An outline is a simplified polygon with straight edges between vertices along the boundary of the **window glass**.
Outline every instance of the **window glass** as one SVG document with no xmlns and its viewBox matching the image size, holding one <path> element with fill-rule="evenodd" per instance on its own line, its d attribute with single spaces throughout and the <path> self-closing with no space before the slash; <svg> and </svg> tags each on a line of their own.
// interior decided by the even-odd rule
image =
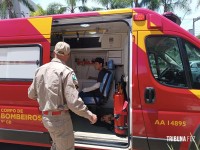
<svg viewBox="0 0 200 150">
<path fill-rule="evenodd" d="M 158 73 L 156 68 L 155 55 L 152 53 L 150 53 L 149 56 L 150 63 L 152 72 L 155 78 L 159 77 L 158 76 Z"/>
<path fill-rule="evenodd" d="M 187 87 L 185 75 L 181 58 L 177 41 L 177 39 L 172 37 L 160 36 L 156 37 L 151 36 L 146 39 L 146 43 L 147 51 L 151 68 L 152 72 L 152 73 L 157 81 L 163 84 L 171 86 L 182 87 Z"/>
<path fill-rule="evenodd" d="M 39 66 L 40 62 L 40 47 L 38 46 L 18 47 L 20 46 L 14 47 L 15 46 L 11 47 L 0 47 L 0 79 L 29 79 L 33 78 L 36 68 Z"/>
<path fill-rule="evenodd" d="M 192 76 L 191 78 L 193 87 L 194 88 L 200 89 L 200 49 L 196 48 L 195 46 L 188 42 L 185 42 L 185 46 L 189 62 L 190 68 L 190 69 Z"/>
</svg>

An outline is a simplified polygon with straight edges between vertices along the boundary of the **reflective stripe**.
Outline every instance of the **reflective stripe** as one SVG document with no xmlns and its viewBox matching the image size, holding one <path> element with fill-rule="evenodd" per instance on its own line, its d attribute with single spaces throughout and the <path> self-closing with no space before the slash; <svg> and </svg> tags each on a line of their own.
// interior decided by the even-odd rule
<svg viewBox="0 0 200 150">
<path fill-rule="evenodd" d="M 42 114 L 47 115 L 60 115 L 67 112 L 67 110 L 63 110 L 61 111 L 43 111 Z"/>
</svg>

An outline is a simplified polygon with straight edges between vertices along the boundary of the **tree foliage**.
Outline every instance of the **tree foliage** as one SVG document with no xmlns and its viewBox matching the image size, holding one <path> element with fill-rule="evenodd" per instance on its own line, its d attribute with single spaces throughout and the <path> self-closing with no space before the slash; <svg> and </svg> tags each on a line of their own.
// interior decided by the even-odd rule
<svg viewBox="0 0 200 150">
<path fill-rule="evenodd" d="M 30 16 L 42 16 L 47 14 L 46 10 L 44 10 L 38 3 L 37 5 L 37 10 L 35 12 L 31 12 Z"/>
<path fill-rule="evenodd" d="M 85 5 L 83 6 L 79 6 L 79 11 L 82 12 L 94 11 L 98 11 L 103 9 L 99 7 L 94 7 L 90 8 Z"/>
<path fill-rule="evenodd" d="M 70 11 L 72 13 L 74 13 L 76 8 L 78 7 L 76 5 L 79 0 L 65 0 L 67 4 L 67 5 L 66 9 Z"/>
<path fill-rule="evenodd" d="M 142 0 L 139 5 L 140 7 L 145 6 L 152 10 L 157 10 L 161 8 L 162 7 L 163 7 L 163 11 L 165 12 L 172 11 L 173 13 L 174 9 L 181 9 L 185 11 L 190 11 L 190 4 L 191 0 Z"/>
<path fill-rule="evenodd" d="M 123 0 L 125 1 L 117 0 L 113 0 L 111 4 L 111 9 L 123 8 L 132 7 L 133 5 L 133 0 Z"/>
<path fill-rule="evenodd" d="M 62 4 L 53 2 L 54 3 L 51 3 L 48 5 L 46 10 L 45 10 L 39 5 L 37 5 L 37 9 L 38 7 L 37 11 L 31 13 L 31 16 L 39 16 L 48 15 L 57 14 L 61 14 L 65 12 L 66 10 L 66 6 L 65 8 Z"/>
<path fill-rule="evenodd" d="M 7 3 L 2 0 L 0 0 L 0 17 L 3 19 L 7 18 L 6 17 L 7 7 Z"/>
<path fill-rule="evenodd" d="M 200 0 L 198 0 L 197 5 L 198 8 L 200 5 Z"/>
<path fill-rule="evenodd" d="M 62 4 L 58 3 L 50 3 L 48 6 L 46 11 L 47 15 L 56 14 L 61 14 L 65 12 L 66 10 L 66 6 L 65 8 Z"/>
<path fill-rule="evenodd" d="M 108 10 L 108 9 L 112 9 L 123 8 L 132 7 L 133 5 L 134 0 L 122 0 L 124 1 L 120 0 L 96 0 L 96 2 L 100 4 Z"/>
</svg>

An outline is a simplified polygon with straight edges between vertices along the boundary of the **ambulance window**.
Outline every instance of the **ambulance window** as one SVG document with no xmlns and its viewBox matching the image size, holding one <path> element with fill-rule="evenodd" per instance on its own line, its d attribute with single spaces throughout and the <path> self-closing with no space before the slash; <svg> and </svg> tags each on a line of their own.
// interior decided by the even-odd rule
<svg viewBox="0 0 200 150">
<path fill-rule="evenodd" d="M 185 45 L 184 43 L 186 49 L 187 55 L 189 62 L 189 63 L 191 74 L 192 87 L 196 89 L 200 89 L 200 49 L 196 47 L 190 43 L 185 41 Z"/>
<path fill-rule="evenodd" d="M 155 63 L 156 58 L 155 60 L 155 55 L 152 53 L 150 53 L 149 56 L 150 63 L 152 72 L 155 78 L 159 77 L 158 76 L 158 71 L 156 67 L 156 61 Z"/>
<path fill-rule="evenodd" d="M 154 37 L 151 36 L 146 39 L 146 46 L 152 73 L 154 77 L 157 81 L 161 83 L 169 86 L 182 87 L 187 87 L 185 75 L 181 58 L 178 45 L 177 39 L 173 37 L 162 36 L 158 36 Z"/>
<path fill-rule="evenodd" d="M 40 54 L 41 48 L 38 46 L 13 46 L 9 47 L 7 46 L 3 46 L 5 47 L 0 47 L 0 80 L 6 80 L 31 79 L 33 78 L 35 70 L 37 69 L 40 64 Z"/>
</svg>

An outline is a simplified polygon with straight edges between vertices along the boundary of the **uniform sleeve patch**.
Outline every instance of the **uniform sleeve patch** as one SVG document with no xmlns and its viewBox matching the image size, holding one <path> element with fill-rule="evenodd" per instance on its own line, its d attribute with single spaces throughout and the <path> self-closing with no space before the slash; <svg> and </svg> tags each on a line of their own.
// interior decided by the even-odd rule
<svg viewBox="0 0 200 150">
<path fill-rule="evenodd" d="M 72 80 L 75 81 L 77 80 L 77 78 L 75 74 L 73 72 L 72 76 Z"/>
</svg>

